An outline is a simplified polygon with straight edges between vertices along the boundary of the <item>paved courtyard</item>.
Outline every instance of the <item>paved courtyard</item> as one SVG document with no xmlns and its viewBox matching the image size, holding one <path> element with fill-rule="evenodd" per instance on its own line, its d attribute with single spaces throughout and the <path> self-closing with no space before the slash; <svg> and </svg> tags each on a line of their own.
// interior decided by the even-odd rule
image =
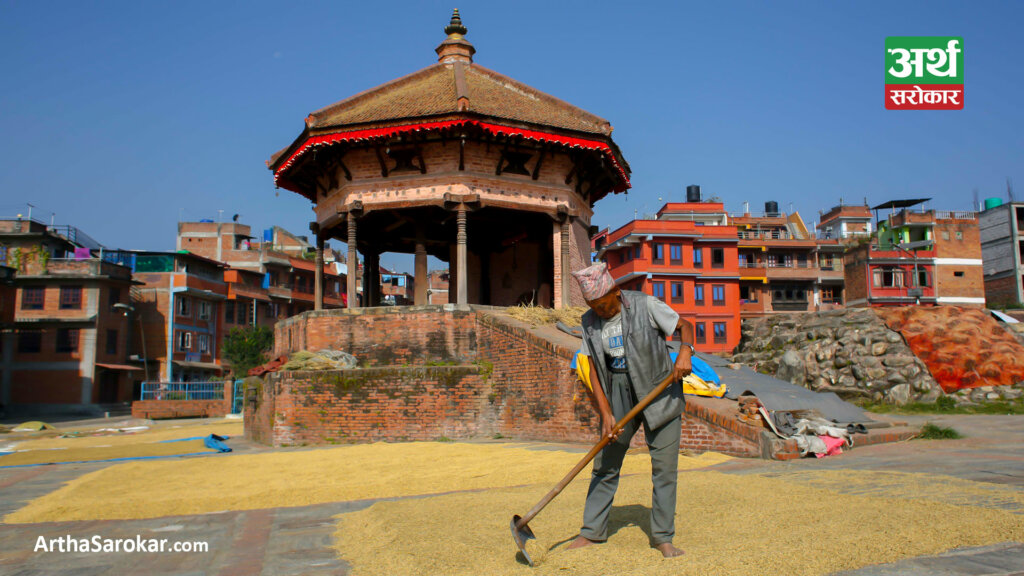
<svg viewBox="0 0 1024 576">
<path fill-rule="evenodd" d="M 354 570 L 337 552 L 339 515 L 357 512 L 387 498 L 240 511 L 227 510 L 195 515 L 132 520 L 95 520 L 25 524 L 0 524 L 0 574 L 158 574 L 253 575 L 351 574 Z M 954 427 L 965 435 L 964 440 L 915 441 L 855 448 L 837 457 L 779 462 L 735 459 L 703 469 L 682 471 L 681 485 L 686 485 L 685 475 L 711 470 L 738 477 L 755 475 L 851 493 L 907 498 L 906 493 L 894 494 L 886 483 L 864 484 L 836 482 L 836 471 L 855 477 L 859 471 L 917 474 L 1024 492 L 1024 418 L 1016 416 L 935 416 L 927 419 L 937 424 Z M 986 575 L 1024 574 L 1024 543 L 1012 540 L 838 572 L 846 576 L 923 575 L 927 574 Z M 113 465 L 104 463 L 50 465 L 0 469 L 0 514 L 5 515 L 83 475 Z M 104 539 L 166 539 L 171 542 L 206 542 L 210 550 L 198 553 L 88 553 L 35 551 L 39 539 L 92 538 L 95 534 Z M 1019 502 L 974 495 L 966 495 L 970 505 L 1021 514 Z M 201 458 L 231 458 L 241 454 L 269 453 L 268 449 L 239 438 L 229 441 L 236 453 Z M 582 453 L 586 447 L 535 444 L 530 449 Z M 203 484 L 180 486 L 182 500 L 204 490 Z M 779 530 L 774 518 L 764 518 L 764 530 Z M 510 537 L 507 563 L 517 566 Z M 394 500 L 414 502 L 424 496 L 399 496 Z M 923 422 L 926 418 L 899 416 L 891 419 Z M 728 534 L 721 534 L 722 546 L 727 548 Z M 855 531 L 871 530 L 871 526 L 856 526 Z"/>
</svg>

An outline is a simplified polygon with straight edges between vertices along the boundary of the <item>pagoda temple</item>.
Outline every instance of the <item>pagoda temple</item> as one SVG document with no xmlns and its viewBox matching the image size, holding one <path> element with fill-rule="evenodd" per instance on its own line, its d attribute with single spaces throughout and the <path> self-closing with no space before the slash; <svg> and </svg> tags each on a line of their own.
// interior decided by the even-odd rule
<svg viewBox="0 0 1024 576">
<path fill-rule="evenodd" d="M 427 304 L 428 254 L 450 264 L 449 302 L 456 304 L 514 305 L 521 302 L 556 308 L 583 304 L 582 295 L 569 273 L 590 264 L 590 224 L 595 203 L 609 193 L 625 192 L 630 186 L 628 165 L 611 137 L 612 127 L 606 120 L 474 62 L 475 47 L 466 39 L 467 30 L 455 9 L 437 53 L 437 63 L 311 113 L 299 138 L 268 160 L 276 185 L 304 196 L 314 203 L 317 257 L 316 308 L 322 307 L 322 252 L 325 241 L 334 238 L 348 243 L 348 295 L 356 294 L 357 250 L 364 262 L 363 305 L 376 306 L 381 301 L 379 262 L 382 252 L 415 253 L 415 305 Z M 359 306 L 356 298 L 349 297 L 348 307 Z"/>
</svg>

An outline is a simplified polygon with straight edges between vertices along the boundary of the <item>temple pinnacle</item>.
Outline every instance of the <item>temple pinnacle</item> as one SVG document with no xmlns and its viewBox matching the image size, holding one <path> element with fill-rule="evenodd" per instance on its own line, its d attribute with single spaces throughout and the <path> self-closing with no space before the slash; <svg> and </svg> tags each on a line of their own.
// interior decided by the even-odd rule
<svg viewBox="0 0 1024 576">
<path fill-rule="evenodd" d="M 453 34 L 464 35 L 467 33 L 467 29 L 463 24 L 460 17 L 458 8 L 454 8 L 452 16 L 449 25 L 444 28 L 445 33 L 450 36 Z"/>
</svg>

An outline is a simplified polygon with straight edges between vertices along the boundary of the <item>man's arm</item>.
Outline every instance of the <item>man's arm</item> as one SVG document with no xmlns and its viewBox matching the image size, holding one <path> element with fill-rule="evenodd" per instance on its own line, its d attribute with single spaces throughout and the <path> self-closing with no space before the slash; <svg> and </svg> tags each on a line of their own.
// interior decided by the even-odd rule
<svg viewBox="0 0 1024 576">
<path fill-rule="evenodd" d="M 673 378 L 680 379 L 684 378 L 692 372 L 692 364 L 691 360 L 692 352 L 690 346 L 692 346 L 694 341 L 694 329 L 692 324 L 684 318 L 680 317 L 677 322 L 676 327 L 673 334 L 679 331 L 682 343 L 674 365 Z"/>
<path fill-rule="evenodd" d="M 596 370 L 592 361 L 588 366 L 592 390 L 588 390 L 591 396 L 591 398 L 601 417 L 602 437 L 607 437 L 616 438 L 610 434 L 616 423 L 608 400 L 605 394 Z"/>
</svg>

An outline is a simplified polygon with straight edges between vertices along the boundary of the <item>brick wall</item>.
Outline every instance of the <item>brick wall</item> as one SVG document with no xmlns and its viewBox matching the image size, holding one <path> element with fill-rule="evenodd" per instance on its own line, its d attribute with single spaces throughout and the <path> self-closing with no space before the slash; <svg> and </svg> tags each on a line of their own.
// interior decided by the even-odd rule
<svg viewBox="0 0 1024 576">
<path fill-rule="evenodd" d="M 1005 303 L 1018 302 L 1018 293 L 1017 278 L 1012 275 L 1003 278 L 995 279 L 985 280 L 984 285 L 986 302 L 990 306 Z"/>
<path fill-rule="evenodd" d="M 132 418 L 159 419 L 194 417 L 223 417 L 231 412 L 233 398 L 232 393 L 233 381 L 224 381 L 224 399 L 208 400 L 144 400 L 132 402 Z"/>
<path fill-rule="evenodd" d="M 434 440 L 440 438 L 487 438 L 495 435 L 526 440 L 589 443 L 596 442 L 599 420 L 581 384 L 567 367 L 576 348 L 541 337 L 526 326 L 478 308 L 471 311 L 443 311 L 435 307 L 383 308 L 310 312 L 277 324 L 276 355 L 300 349 L 335 348 L 353 353 L 367 369 L 320 372 L 284 372 L 271 375 L 247 388 L 245 412 L 246 436 L 271 446 L 385 440 Z M 717 412 L 723 407 L 700 399 L 688 403 L 683 429 L 683 448 L 699 451 L 713 450 L 740 456 L 757 456 L 760 452 L 760 436 L 735 422 L 733 415 Z M 643 432 L 634 437 L 633 446 L 644 446 Z"/>
</svg>

